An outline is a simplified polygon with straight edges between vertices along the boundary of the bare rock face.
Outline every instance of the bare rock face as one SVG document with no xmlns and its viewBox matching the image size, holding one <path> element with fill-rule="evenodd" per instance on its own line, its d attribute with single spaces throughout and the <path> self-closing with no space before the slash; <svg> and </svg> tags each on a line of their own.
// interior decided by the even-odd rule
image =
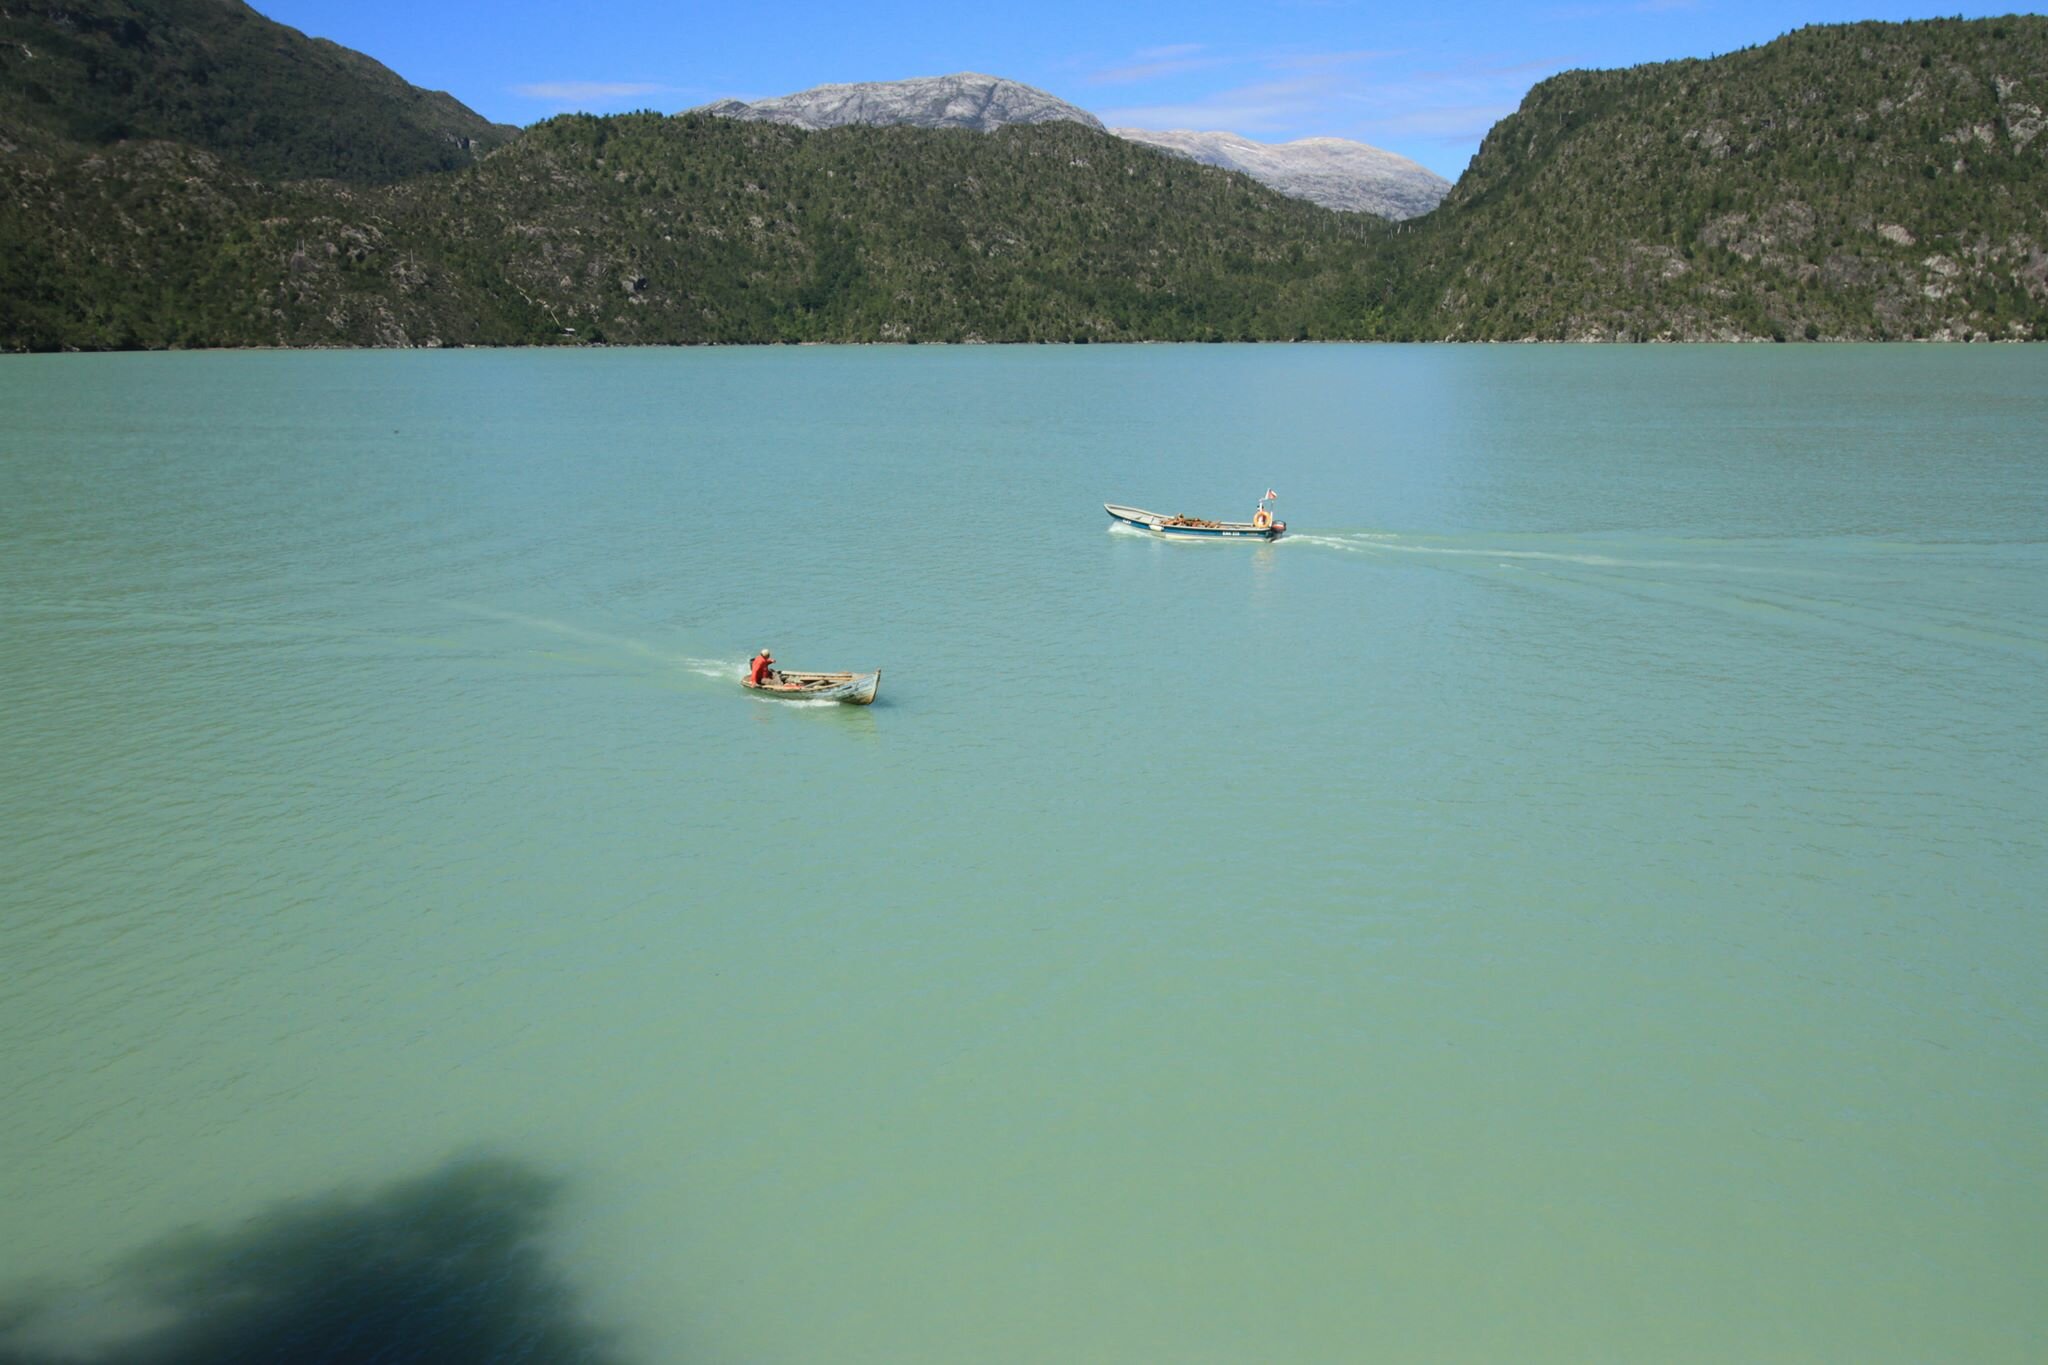
<svg viewBox="0 0 2048 1365">
<path fill-rule="evenodd" d="M 1155 146 L 1201 163 L 1241 172 L 1280 192 L 1334 209 L 1372 213 L 1390 219 L 1406 219 L 1432 210 L 1451 188 L 1449 182 L 1410 160 L 1358 142 L 1322 137 L 1268 145 L 1232 133 L 1107 129 L 1095 115 L 1028 85 L 975 72 L 897 81 L 823 85 L 794 94 L 749 102 L 727 99 L 700 107 L 696 112 L 729 118 L 780 123 L 813 130 L 850 125 L 908 125 L 927 128 L 965 128 L 986 132 L 1006 125 L 1069 121 Z"/>
<path fill-rule="evenodd" d="M 824 85 L 793 94 L 748 103 L 730 99 L 703 106 L 697 112 L 730 118 L 781 123 L 814 130 L 853 124 L 879 125 L 904 124 L 927 128 L 967 128 L 985 132 L 1011 124 L 1032 124 L 1064 120 L 1103 130 L 1103 124 L 1093 115 L 1040 90 L 1010 80 L 974 73 L 896 81 Z"/>
<path fill-rule="evenodd" d="M 1284 194 L 1337 210 L 1365 212 L 1396 221 L 1432 211 L 1450 190 L 1451 183 L 1413 161 L 1360 142 L 1317 136 L 1281 144 L 1261 143 L 1229 132 L 1159 131 L 1117 127 L 1115 135 L 1165 149 L 1201 163 L 1239 171 Z"/>
</svg>

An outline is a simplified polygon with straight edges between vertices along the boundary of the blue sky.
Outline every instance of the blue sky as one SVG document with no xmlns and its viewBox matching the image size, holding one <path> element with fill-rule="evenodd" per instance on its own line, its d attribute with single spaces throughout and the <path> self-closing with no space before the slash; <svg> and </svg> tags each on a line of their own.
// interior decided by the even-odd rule
<svg viewBox="0 0 2048 1365">
<path fill-rule="evenodd" d="M 590 6 L 520 0 L 443 0 L 426 8 L 396 0 L 255 0 L 258 10 L 283 23 L 370 54 L 416 85 L 445 90 L 492 120 L 523 125 L 565 111 L 679 110 L 722 97 L 762 98 L 825 83 L 979 71 L 1036 85 L 1117 125 L 1233 131 L 1268 142 L 1322 134 L 1356 139 L 1403 154 L 1455 180 L 1491 124 L 1514 108 L 1533 83 L 1560 70 L 1707 56 L 1759 43 L 1806 24 L 2006 13 L 2010 8 L 1817 1 L 1800 6 L 1746 0 L 1568 0 L 1530 5 L 1461 0 L 1399 6 L 1365 0 L 1190 0 L 1170 5 L 1147 0 L 1048 0 L 994 5 L 926 0 L 782 0 L 778 3 L 605 0 Z"/>
</svg>

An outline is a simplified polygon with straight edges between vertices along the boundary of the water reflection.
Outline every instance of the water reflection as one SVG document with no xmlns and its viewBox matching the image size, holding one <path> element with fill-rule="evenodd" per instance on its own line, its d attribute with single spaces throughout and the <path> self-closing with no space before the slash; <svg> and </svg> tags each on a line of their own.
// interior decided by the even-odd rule
<svg viewBox="0 0 2048 1365">
<path fill-rule="evenodd" d="M 619 1359 L 605 1335 L 581 1320 L 575 1295 L 540 1243 L 560 1182 L 508 1160 L 480 1156 L 359 1196 L 335 1195 L 283 1204 L 228 1232 L 187 1231 L 146 1246 L 116 1266 L 105 1282 L 87 1289 L 0 1290 L 0 1365 L 223 1365 L 230 1362 L 398 1363 L 553 1362 L 606 1365 Z"/>
</svg>

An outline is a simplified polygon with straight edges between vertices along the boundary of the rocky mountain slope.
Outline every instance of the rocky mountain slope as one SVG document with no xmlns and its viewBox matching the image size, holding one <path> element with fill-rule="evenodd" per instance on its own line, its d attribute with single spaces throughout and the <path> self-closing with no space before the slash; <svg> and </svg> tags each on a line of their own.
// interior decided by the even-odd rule
<svg viewBox="0 0 2048 1365">
<path fill-rule="evenodd" d="M 963 72 L 955 75 L 888 82 L 825 85 L 790 95 L 752 102 L 723 100 L 692 111 L 721 117 L 776 122 L 814 130 L 852 125 L 966 128 L 984 132 L 1012 125 L 1064 120 L 1099 129 L 1104 126 L 1096 116 L 1037 88 L 995 77 Z M 1288 195 L 1336 209 L 1369 212 L 1388 219 L 1406 219 L 1429 211 L 1449 191 L 1450 183 L 1413 162 L 1364 144 L 1335 138 L 1311 138 L 1285 144 L 1264 144 L 1230 133 L 1166 132 L 1119 128 L 1116 135 L 1164 149 L 1199 163 L 1241 172 Z"/>
<path fill-rule="evenodd" d="M 962 128 L 985 132 L 1008 126 L 1068 121 L 1099 129 L 1103 126 L 1094 115 L 1038 89 L 1001 78 L 972 73 L 895 81 L 824 85 L 794 94 L 751 102 L 723 100 L 694 111 L 729 118 L 779 123 L 812 130 L 857 125 L 904 125 L 922 128 Z"/>
<path fill-rule="evenodd" d="M 1441 209 L 1410 227 L 1394 266 L 1403 327 L 1456 338 L 2048 338 L 2048 17 L 2011 17 L 1811 27 L 1724 57 L 1557 76 L 1534 87 L 1518 111 L 1495 127 Z"/>
<path fill-rule="evenodd" d="M 1169 150 L 1201 163 L 1241 172 L 1287 195 L 1343 211 L 1364 212 L 1392 220 L 1410 219 L 1433 210 L 1451 189 L 1451 183 L 1413 161 L 1360 142 L 1330 137 L 1314 137 L 1278 144 L 1263 143 L 1228 132 L 1160 131 L 1119 127 L 1111 130 L 1119 136 Z"/>
<path fill-rule="evenodd" d="M 269 178 L 330 177 L 364 183 L 387 183 L 422 173 L 459 168 L 516 136 L 518 129 L 491 123 L 445 94 L 417 89 L 371 58 L 273 22 L 238 0 L 10 0 L 0 8 L 0 135 L 14 142 L 52 140 L 100 147 L 125 139 L 161 139 L 197 148 Z"/>
</svg>

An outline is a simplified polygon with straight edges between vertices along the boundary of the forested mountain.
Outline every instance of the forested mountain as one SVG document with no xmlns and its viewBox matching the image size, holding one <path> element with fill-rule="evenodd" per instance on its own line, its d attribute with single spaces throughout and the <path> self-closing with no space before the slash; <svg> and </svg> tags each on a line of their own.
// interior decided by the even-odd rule
<svg viewBox="0 0 2048 1365">
<path fill-rule="evenodd" d="M 538 125 L 474 163 L 371 185 L 389 154 L 345 112 L 329 122 L 327 170 L 260 160 L 307 144 L 229 115 L 250 101 L 215 90 L 109 142 L 91 114 L 120 82 L 73 53 L 73 81 L 45 80 L 52 67 L 0 56 L 0 346 L 16 349 L 135 346 L 917 340 L 2048 337 L 2048 19 L 1812 28 L 1725 58 L 1554 77 L 1497 127 L 1442 208 L 1399 226 L 1330 211 L 1070 121 L 982 132 L 904 127 L 802 128 L 695 115 L 567 116 Z M 78 0 L 156 15 L 135 45 L 154 62 L 172 46 L 164 15 L 242 10 L 238 0 Z M 93 42 L 122 48 L 122 31 L 100 26 Z M 170 108 L 156 93 L 131 107 Z"/>
<path fill-rule="evenodd" d="M 372 191 L 313 181 L 273 187 L 183 147 L 134 142 L 52 168 L 0 218 L 0 325 L 17 345 L 334 344 L 924 340 L 1094 340 L 1373 336 L 1360 285 L 1382 224 L 1283 197 L 1252 183 L 1067 122 L 983 132 L 898 128 L 803 129 L 695 115 L 556 118 L 469 170 Z"/>
<path fill-rule="evenodd" d="M 274 23 L 238 0 L 8 0 L 0 9 L 0 134 L 14 141 L 52 139 L 95 147 L 126 139 L 158 139 L 189 144 L 260 175 L 276 178 L 331 177 L 366 183 L 386 183 L 425 172 L 454 169 L 518 135 L 515 128 L 492 124 L 445 94 L 418 89 L 366 56 Z"/>
<path fill-rule="evenodd" d="M 2048 336 L 2048 18 L 1816 26 L 1726 57 L 1601 72 L 1571 72 L 1543 82 L 1493 131 L 1442 207 L 1406 240 L 1402 289 L 1408 326 L 1455 338 L 1522 338 Z"/>
</svg>

